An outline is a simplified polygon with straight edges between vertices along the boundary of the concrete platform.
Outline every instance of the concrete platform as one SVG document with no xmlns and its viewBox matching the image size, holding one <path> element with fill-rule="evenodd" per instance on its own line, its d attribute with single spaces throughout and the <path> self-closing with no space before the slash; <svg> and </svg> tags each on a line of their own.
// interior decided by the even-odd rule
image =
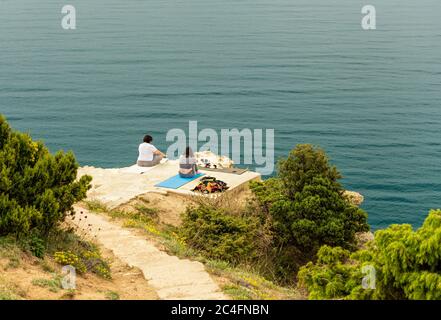
<svg viewBox="0 0 441 320">
<path fill-rule="evenodd" d="M 194 180 L 183 186 L 177 189 L 172 189 L 155 187 L 155 185 L 177 174 L 178 172 L 179 164 L 177 160 L 172 161 L 170 160 L 151 168 L 142 168 L 135 166 L 125 168 L 107 169 L 91 167 L 83 167 L 79 169 L 78 175 L 81 176 L 87 174 L 93 176 L 92 188 L 88 193 L 88 198 L 98 200 L 104 203 L 110 208 L 114 208 L 126 203 L 138 196 L 149 192 L 168 193 L 178 194 L 187 196 L 202 195 L 199 193 L 190 191 L 199 183 L 201 178 Z M 231 192 L 247 186 L 248 182 L 254 180 L 260 180 L 260 174 L 252 171 L 248 171 L 240 175 L 221 172 L 205 171 L 201 169 L 205 176 L 212 176 L 227 183 L 230 188 L 227 192 Z"/>
</svg>

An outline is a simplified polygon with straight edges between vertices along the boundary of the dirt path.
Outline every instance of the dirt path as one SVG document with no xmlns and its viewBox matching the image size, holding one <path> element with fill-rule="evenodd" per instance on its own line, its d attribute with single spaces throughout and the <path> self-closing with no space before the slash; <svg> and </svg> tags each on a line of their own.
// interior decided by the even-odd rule
<svg viewBox="0 0 441 320">
<path fill-rule="evenodd" d="M 73 220 L 76 225 L 93 236 L 102 245 L 113 252 L 117 257 L 130 266 L 134 266 L 140 269 L 143 273 L 150 286 L 155 290 L 160 299 L 177 299 L 200 300 L 212 299 L 216 300 L 229 299 L 220 290 L 218 286 L 211 278 L 204 268 L 203 263 L 178 258 L 167 254 L 161 251 L 142 237 L 138 236 L 127 230 L 111 222 L 103 216 L 91 213 L 84 209 L 77 206 L 76 211 L 83 211 L 83 215 L 87 215 L 87 223 L 81 222 L 77 219 Z"/>
</svg>

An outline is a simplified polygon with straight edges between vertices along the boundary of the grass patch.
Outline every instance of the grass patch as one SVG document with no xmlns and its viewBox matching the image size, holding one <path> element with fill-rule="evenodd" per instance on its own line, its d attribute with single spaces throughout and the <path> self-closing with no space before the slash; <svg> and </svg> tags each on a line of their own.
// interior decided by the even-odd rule
<svg viewBox="0 0 441 320">
<path fill-rule="evenodd" d="M 273 282 L 266 279 L 250 266 L 240 265 L 236 266 L 232 265 L 225 261 L 213 260 L 202 258 L 197 259 L 201 262 L 204 263 L 208 272 L 219 279 L 220 279 L 223 284 L 221 286 L 224 292 L 230 296 L 233 300 L 294 300 L 304 298 L 295 287 L 283 287 L 278 285 Z"/>
<path fill-rule="evenodd" d="M 40 265 L 45 272 L 51 273 L 55 273 L 55 269 L 51 263 L 46 259 L 42 259 L 40 262 Z"/>
<path fill-rule="evenodd" d="M 252 296 L 249 291 L 245 288 L 238 285 L 230 284 L 222 287 L 224 293 L 225 293 L 231 297 L 235 300 L 252 300 Z"/>
<path fill-rule="evenodd" d="M 156 208 L 146 207 L 148 206 L 142 205 L 137 205 L 136 208 L 137 211 L 144 216 L 149 217 L 152 219 L 157 219 L 158 217 L 159 210 Z"/>
<path fill-rule="evenodd" d="M 70 289 L 66 291 L 61 297 L 61 299 L 66 300 L 73 300 L 75 298 L 76 294 L 76 290 L 74 289 Z"/>
<path fill-rule="evenodd" d="M 13 293 L 6 289 L 4 289 L 0 287 L 0 301 L 3 300 L 18 300 L 19 298 Z"/>
<path fill-rule="evenodd" d="M 20 266 L 20 261 L 23 254 L 23 252 L 15 238 L 8 236 L 4 237 L 0 237 L 0 257 L 3 258 L 8 259 L 9 261 L 5 268 L 6 270 L 8 269 L 12 269 L 16 268 Z"/>
<path fill-rule="evenodd" d="M 56 293 L 57 293 L 62 289 L 61 282 L 61 277 L 58 275 L 54 274 L 52 279 L 47 279 L 41 278 L 32 280 L 32 284 L 35 286 L 40 286 L 38 287 L 46 288 L 50 291 Z"/>
<path fill-rule="evenodd" d="M 8 282 L 0 276 L 0 300 L 21 300 L 25 298 L 26 296 L 26 292 L 16 285 Z"/>
<path fill-rule="evenodd" d="M 158 210 L 149 208 L 140 205 L 136 206 L 136 210 L 130 211 L 112 210 L 106 213 L 111 217 L 117 219 L 124 219 L 126 222 L 131 220 L 131 224 L 136 225 L 134 224 L 138 224 L 151 225 L 156 224 L 158 217 Z M 139 225 L 140 229 L 143 225 Z"/>
<path fill-rule="evenodd" d="M 106 292 L 105 296 L 107 300 L 120 300 L 120 297 L 118 293 L 114 291 L 110 291 Z"/>
<path fill-rule="evenodd" d="M 84 200 L 83 202 L 88 210 L 90 211 L 97 212 L 108 212 L 109 210 L 107 206 L 105 204 L 98 200 Z"/>
</svg>

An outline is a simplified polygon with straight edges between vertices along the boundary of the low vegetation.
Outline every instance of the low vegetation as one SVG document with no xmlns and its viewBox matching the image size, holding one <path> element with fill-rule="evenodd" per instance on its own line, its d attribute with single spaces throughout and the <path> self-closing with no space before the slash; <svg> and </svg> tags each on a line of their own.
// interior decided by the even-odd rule
<svg viewBox="0 0 441 320">
<path fill-rule="evenodd" d="M 75 284 L 75 289 L 64 288 L 62 284 L 65 279 L 65 275 L 62 271 L 62 266 L 53 259 L 52 251 L 48 250 L 44 258 L 37 258 L 31 252 L 24 250 L 14 237 L 0 237 L 0 300 L 62 300 L 107 299 L 111 300 L 122 299 L 158 299 L 153 289 L 149 287 L 140 270 L 128 266 L 117 259 L 108 251 L 103 252 L 106 262 L 110 261 L 112 268 L 112 279 L 108 279 L 94 272 L 89 272 L 84 276 L 77 273 Z M 65 243 L 57 247 L 60 249 L 69 245 Z"/>
<path fill-rule="evenodd" d="M 102 259 L 98 248 L 89 241 L 80 237 L 73 229 L 69 229 L 64 222 L 67 215 L 75 215 L 73 204 L 85 198 L 90 185 L 91 177 L 84 176 L 77 180 L 77 171 L 79 166 L 72 152 L 65 153 L 60 151 L 53 156 L 42 142 L 34 141 L 29 135 L 12 130 L 4 118 L 0 115 L 0 250 L 3 257 L 9 260 L 6 268 L 15 268 L 19 266 L 21 253 L 30 254 L 44 262 L 47 255 L 62 265 L 72 264 L 78 273 L 93 272 L 105 278 L 110 278 L 110 270 L 108 264 Z M 36 279 L 35 284 L 41 286 L 48 286 L 54 290 L 56 280 L 48 280 Z"/>
<path fill-rule="evenodd" d="M 4 279 L 2 275 L 0 275 L 0 300 L 19 300 L 23 298 L 26 294 L 23 290 L 14 283 L 8 281 Z"/>
<path fill-rule="evenodd" d="M 280 286 L 262 276 L 256 265 L 245 262 L 250 260 L 245 256 L 229 255 L 233 250 L 230 246 L 225 252 L 219 249 L 217 258 L 208 251 L 198 250 L 188 245 L 185 236 L 185 228 L 173 226 L 161 223 L 158 218 L 159 210 L 153 207 L 147 202 L 137 199 L 142 202 L 134 206 L 129 210 L 110 210 L 97 201 L 84 201 L 85 206 L 92 211 L 105 214 L 119 221 L 124 227 L 133 228 L 142 232 L 148 238 L 168 253 L 183 258 L 187 258 L 204 263 L 208 272 L 217 280 L 224 292 L 234 299 L 297 299 L 301 297 L 298 290 L 292 286 Z M 238 203 L 233 204 L 234 199 L 224 199 L 229 207 L 239 211 Z M 216 206 L 217 201 L 214 199 L 207 202 L 203 201 L 207 207 Z M 229 243 L 224 243 L 225 247 L 229 247 Z M 201 203 L 191 208 L 198 208 Z M 257 240 L 262 241 L 261 239 L 253 238 Z M 222 222 L 224 218 L 219 218 Z M 228 257 L 232 258 L 230 262 Z"/>
<path fill-rule="evenodd" d="M 208 258 L 223 260 L 234 263 L 243 260 L 244 258 L 252 260 L 256 258 L 258 254 L 256 243 L 259 239 L 259 235 L 258 230 L 259 222 L 251 216 L 242 217 L 229 214 L 224 208 L 203 204 L 189 209 L 188 209 L 185 215 L 182 227 L 179 232 L 184 242 Z"/>
<path fill-rule="evenodd" d="M 56 293 L 60 291 L 62 289 L 61 280 L 61 276 L 57 274 L 54 274 L 51 279 L 42 278 L 34 279 L 32 282 L 33 285 L 49 289 L 49 291 Z"/>
<path fill-rule="evenodd" d="M 309 290 L 311 299 L 418 299 L 437 300 L 441 299 L 441 258 L 439 254 L 441 246 L 441 210 L 431 210 L 422 227 L 415 231 L 408 224 L 398 225 L 392 225 L 386 229 L 377 231 L 374 240 L 370 242 L 366 248 L 352 253 L 340 247 L 333 248 L 325 246 L 320 249 L 317 263 L 310 262 L 299 271 L 300 284 Z M 363 278 L 368 280 L 363 288 Z M 369 279 L 369 275 L 375 277 Z"/>
<path fill-rule="evenodd" d="M 107 292 L 106 293 L 106 299 L 109 300 L 119 300 L 120 298 L 119 293 L 118 293 L 114 291 L 109 291 Z"/>
</svg>

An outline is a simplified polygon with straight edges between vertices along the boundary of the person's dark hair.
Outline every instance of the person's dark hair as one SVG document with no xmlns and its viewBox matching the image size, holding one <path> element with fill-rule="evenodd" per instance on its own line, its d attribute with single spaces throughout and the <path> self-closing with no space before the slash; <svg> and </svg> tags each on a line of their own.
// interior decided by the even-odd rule
<svg viewBox="0 0 441 320">
<path fill-rule="evenodd" d="M 151 143 L 153 140 L 152 136 L 148 135 L 145 135 L 143 141 L 145 143 Z"/>
<path fill-rule="evenodd" d="M 193 157 L 194 155 L 192 149 L 188 146 L 187 145 L 185 152 L 185 156 L 186 158 Z"/>
</svg>

